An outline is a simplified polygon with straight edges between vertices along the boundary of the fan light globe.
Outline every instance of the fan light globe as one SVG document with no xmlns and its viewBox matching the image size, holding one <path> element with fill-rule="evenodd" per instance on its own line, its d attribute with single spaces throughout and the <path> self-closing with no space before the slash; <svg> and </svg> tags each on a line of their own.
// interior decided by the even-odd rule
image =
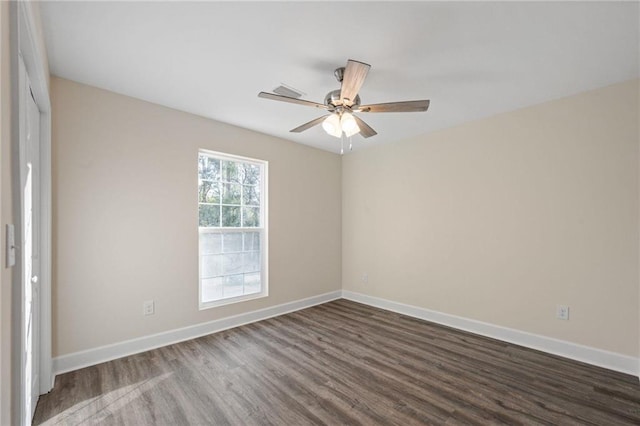
<svg viewBox="0 0 640 426">
<path fill-rule="evenodd" d="M 328 134 L 337 138 L 341 138 L 342 131 L 340 123 L 340 120 L 336 114 L 332 114 L 323 121 L 322 126 L 323 128 Z"/>
<path fill-rule="evenodd" d="M 356 121 L 351 113 L 347 112 L 343 113 L 340 121 L 342 129 L 345 133 L 347 137 L 352 136 L 360 131 L 359 127 Z"/>
</svg>

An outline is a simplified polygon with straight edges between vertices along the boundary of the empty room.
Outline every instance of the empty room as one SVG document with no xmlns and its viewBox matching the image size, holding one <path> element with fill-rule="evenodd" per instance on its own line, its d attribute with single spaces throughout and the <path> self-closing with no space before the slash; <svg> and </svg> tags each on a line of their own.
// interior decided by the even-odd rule
<svg viewBox="0 0 640 426">
<path fill-rule="evenodd" d="M 0 425 L 527 425 L 639 425 L 640 411 L 640 2 L 394 1 L 5 1 L 0 3 Z"/>
</svg>

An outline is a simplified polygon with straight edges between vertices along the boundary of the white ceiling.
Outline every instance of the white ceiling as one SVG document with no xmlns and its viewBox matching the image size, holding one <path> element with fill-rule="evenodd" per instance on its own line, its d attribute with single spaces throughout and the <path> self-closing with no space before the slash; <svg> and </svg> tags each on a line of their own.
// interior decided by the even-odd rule
<svg viewBox="0 0 640 426">
<path fill-rule="evenodd" d="M 332 72 L 351 58 L 373 65 L 360 94 L 363 104 L 429 98 L 432 105 L 427 113 L 360 114 L 379 134 L 367 140 L 354 136 L 354 148 L 393 141 L 638 77 L 639 72 L 639 2 L 529 2 L 111 2 L 44 2 L 41 10 L 51 74 L 337 153 L 340 141 L 324 133 L 319 125 L 299 135 L 288 131 L 322 114 L 321 110 L 257 98 L 258 91 L 271 91 L 282 82 L 303 91 L 306 99 L 322 103 L 326 93 L 339 87 Z"/>
</svg>

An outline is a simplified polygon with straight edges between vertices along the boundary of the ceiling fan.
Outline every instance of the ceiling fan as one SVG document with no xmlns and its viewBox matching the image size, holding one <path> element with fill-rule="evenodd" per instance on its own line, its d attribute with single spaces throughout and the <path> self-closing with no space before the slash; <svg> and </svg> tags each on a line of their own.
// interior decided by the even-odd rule
<svg viewBox="0 0 640 426">
<path fill-rule="evenodd" d="M 324 130 L 330 135 L 341 139 L 343 132 L 347 137 L 360 133 L 365 139 L 374 136 L 378 133 L 353 113 L 366 112 L 378 113 L 383 112 L 413 112 L 426 111 L 429 106 L 430 100 L 421 100 L 361 105 L 361 100 L 358 93 L 371 67 L 369 64 L 349 59 L 346 66 L 338 68 L 334 71 L 335 78 L 341 83 L 341 88 L 330 92 L 325 96 L 324 103 L 322 104 L 293 97 L 264 92 L 260 92 L 258 96 L 263 98 L 313 107 L 326 110 L 330 113 L 319 117 L 293 129 L 289 132 L 299 133 L 321 123 Z"/>
</svg>

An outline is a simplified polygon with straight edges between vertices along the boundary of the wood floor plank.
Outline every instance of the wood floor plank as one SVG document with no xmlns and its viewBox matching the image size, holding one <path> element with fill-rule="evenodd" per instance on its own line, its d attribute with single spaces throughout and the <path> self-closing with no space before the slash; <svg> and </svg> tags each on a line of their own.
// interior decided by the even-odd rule
<svg viewBox="0 0 640 426">
<path fill-rule="evenodd" d="M 640 425 L 640 386 L 636 377 L 623 374 L 341 299 L 297 312 L 90 367 L 58 376 L 53 391 L 40 398 L 34 420 L 36 425 L 322 425 L 416 425 L 423 424 L 446 425 L 470 424 L 549 425 L 565 424 L 596 425 Z"/>
</svg>

